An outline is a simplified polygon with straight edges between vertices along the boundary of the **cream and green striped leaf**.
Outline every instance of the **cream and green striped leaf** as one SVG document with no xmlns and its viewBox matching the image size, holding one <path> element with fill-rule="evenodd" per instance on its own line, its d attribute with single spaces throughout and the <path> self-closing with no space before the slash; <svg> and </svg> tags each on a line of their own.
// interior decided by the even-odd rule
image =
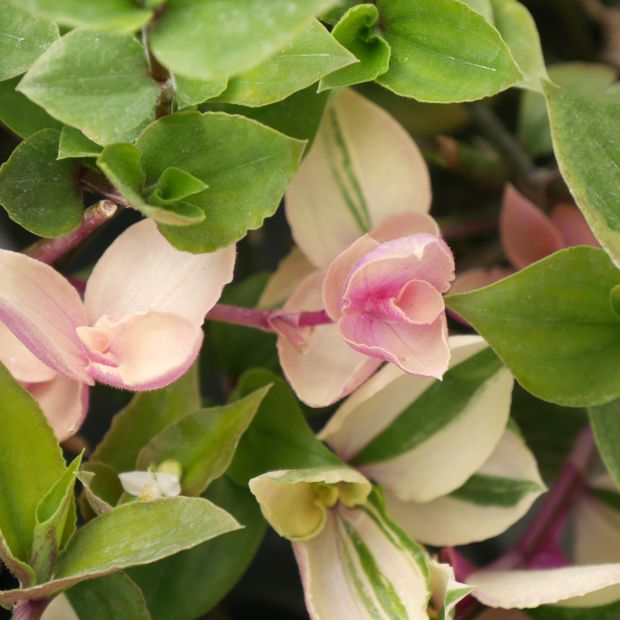
<svg viewBox="0 0 620 620">
<path fill-rule="evenodd" d="M 533 503 L 545 490 L 535 459 L 519 435 L 512 430 L 507 429 L 489 459 L 459 488 L 447 495 L 425 503 L 403 501 L 391 493 L 385 493 L 389 511 L 410 535 L 421 542 L 439 546 L 455 546 L 487 539 L 502 533 L 527 513 Z"/>
<path fill-rule="evenodd" d="M 456 490 L 467 481 L 490 456 L 503 434 L 509 415 L 513 382 L 512 376 L 480 337 L 458 336 L 450 339 L 452 355 L 450 368 L 442 381 L 412 376 L 390 366 L 383 368 L 345 401 L 320 435 L 341 458 L 351 463 L 403 501 L 427 502 Z"/>
<path fill-rule="evenodd" d="M 431 558 L 429 562 L 432 595 L 431 606 L 436 615 L 430 615 L 438 620 L 453 620 L 455 615 L 456 607 L 457 603 L 465 597 L 471 592 L 472 588 L 466 584 L 461 583 L 456 580 L 454 569 L 448 564 L 442 564 Z"/>
<path fill-rule="evenodd" d="M 304 587 L 307 607 L 312 620 L 329 620 L 333 618 L 345 618 L 389 620 L 427 620 L 430 595 L 430 574 L 427 557 L 423 549 L 414 542 L 388 517 L 378 494 L 374 492 L 365 504 L 352 507 L 339 503 L 328 511 L 322 530 L 310 539 L 294 541 L 294 549 Z"/>
<path fill-rule="evenodd" d="M 382 109 L 351 90 L 346 89 L 340 92 L 327 107 L 313 145 L 287 189 L 286 196 L 286 213 L 294 238 L 302 252 L 315 267 L 327 267 L 335 257 L 363 234 L 382 223 L 389 216 L 407 213 L 428 213 L 431 201 L 430 177 L 425 162 L 418 148 L 407 132 Z"/>
</svg>

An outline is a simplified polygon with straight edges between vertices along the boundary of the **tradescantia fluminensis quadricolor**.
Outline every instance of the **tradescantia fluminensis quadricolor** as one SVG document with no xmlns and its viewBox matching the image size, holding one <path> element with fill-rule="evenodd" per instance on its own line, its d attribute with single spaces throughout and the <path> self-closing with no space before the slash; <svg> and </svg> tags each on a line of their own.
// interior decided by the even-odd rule
<svg viewBox="0 0 620 620">
<path fill-rule="evenodd" d="M 596 0 L 544 4 L 511 0 L 239 0 L 231 3 L 213 0 L 0 0 L 0 523 L 0 606 L 17 620 L 196 620 L 203 617 L 421 620 L 454 619 L 610 620 L 620 616 L 620 93 L 616 83 L 620 6 Z"/>
</svg>

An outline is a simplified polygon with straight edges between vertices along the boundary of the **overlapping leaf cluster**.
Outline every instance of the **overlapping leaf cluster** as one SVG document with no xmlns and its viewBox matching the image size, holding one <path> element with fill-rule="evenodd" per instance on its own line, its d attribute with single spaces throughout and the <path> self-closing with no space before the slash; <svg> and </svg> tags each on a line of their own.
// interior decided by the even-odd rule
<svg viewBox="0 0 620 620">
<path fill-rule="evenodd" d="M 285 193 L 326 222 L 333 210 L 352 208 L 340 187 L 331 202 L 320 201 L 343 169 L 356 193 L 365 191 L 355 173 L 373 174 L 359 162 L 351 128 L 366 135 L 385 164 L 377 184 L 404 179 L 406 162 L 380 132 L 381 121 L 351 96 L 348 134 L 337 127 L 341 89 L 372 83 L 404 99 L 430 104 L 469 103 L 515 88 L 521 90 L 516 137 L 532 157 L 556 156 L 559 172 L 601 246 L 564 249 L 488 287 L 446 297 L 446 307 L 483 337 L 451 337 L 452 363 L 442 382 L 406 375 L 387 364 L 342 403 L 317 438 L 279 368 L 272 335 L 214 323 L 203 351 L 203 379 L 222 382 L 228 405 L 204 406 L 197 366 L 168 388 L 136 395 L 118 415 L 94 452 L 67 463 L 36 401 L 0 366 L 0 557 L 20 584 L 0 592 L 0 604 L 38 618 L 37 605 L 81 618 L 194 619 L 211 610 L 238 581 L 259 548 L 268 524 L 293 543 L 312 618 L 335 620 L 339 606 L 364 618 L 453 618 L 457 602 L 471 592 L 487 607 L 525 607 L 530 618 L 603 618 L 618 613 L 620 498 L 620 373 L 620 102 L 613 71 L 572 64 L 546 68 L 535 21 L 518 0 L 234 0 L 0 0 L 0 122 L 18 140 L 0 170 L 0 204 L 14 222 L 36 236 L 54 240 L 78 228 L 86 208 L 103 197 L 153 220 L 173 247 L 198 254 L 229 247 L 274 215 Z M 611 478 L 579 482 L 589 495 L 577 506 L 574 560 L 579 565 L 609 563 L 607 569 L 571 567 L 578 588 L 565 587 L 565 572 L 537 590 L 538 575 L 471 571 L 456 575 L 431 550 L 494 538 L 520 519 L 553 481 L 579 427 L 588 420 Z M 127 496 L 118 478 L 122 472 L 152 470 L 169 461 L 180 467 L 181 496 L 142 502 Z M 223 301 L 241 306 L 279 306 L 298 282 L 282 282 L 282 272 L 268 283 L 260 274 L 227 289 Z M 473 154 L 477 166 L 494 159 L 460 146 L 461 168 Z M 294 253 L 288 259 L 296 278 L 308 275 L 304 259 Z M 373 211 L 356 220 L 363 233 L 376 225 Z M 399 184 L 400 200 L 413 199 L 417 187 Z M 336 145 L 335 161 L 324 155 L 326 133 Z M 610 596 L 574 602 L 571 596 L 604 592 Z M 499 172 L 519 183 L 523 170 Z M 538 551 L 519 566 L 536 567 Z M 305 172 L 290 185 L 307 155 Z"/>
</svg>

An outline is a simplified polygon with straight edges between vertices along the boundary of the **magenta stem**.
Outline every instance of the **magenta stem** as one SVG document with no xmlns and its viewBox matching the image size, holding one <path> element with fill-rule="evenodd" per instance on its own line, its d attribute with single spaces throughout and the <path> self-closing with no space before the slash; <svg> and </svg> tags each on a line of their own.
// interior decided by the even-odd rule
<svg viewBox="0 0 620 620">
<path fill-rule="evenodd" d="M 244 326 L 268 332 L 276 332 L 271 323 L 276 319 L 298 328 L 311 327 L 328 324 L 333 322 L 324 310 L 304 312 L 288 312 L 280 310 L 263 310 L 239 307 L 226 304 L 216 304 L 207 315 L 207 319 L 220 322 Z"/>
<path fill-rule="evenodd" d="M 545 553 L 551 547 L 559 543 L 571 508 L 587 490 L 588 474 L 596 453 L 596 445 L 592 431 L 589 425 L 582 429 L 566 462 L 537 514 L 516 546 L 509 550 L 495 562 L 485 568 L 485 570 L 511 570 L 528 567 L 535 563 L 539 552 Z M 458 620 L 467 620 L 477 614 L 483 606 L 470 595 L 459 606 L 457 616 Z M 466 572 L 472 569 L 468 567 Z"/>
<path fill-rule="evenodd" d="M 587 490 L 588 473 L 596 452 L 595 440 L 591 429 L 589 425 L 582 429 L 568 458 L 558 478 L 552 487 L 543 504 L 516 547 L 493 565 L 494 569 L 506 569 L 515 568 L 520 565 L 527 565 L 534 560 L 537 552 L 549 542 L 559 541 L 570 510 L 574 504 Z"/>
<path fill-rule="evenodd" d="M 117 213 L 117 205 L 110 201 L 104 200 L 86 210 L 79 226 L 73 231 L 61 237 L 54 239 L 44 239 L 37 242 L 25 250 L 26 254 L 46 264 L 53 264 L 79 245 L 97 229 L 112 218 Z"/>
</svg>

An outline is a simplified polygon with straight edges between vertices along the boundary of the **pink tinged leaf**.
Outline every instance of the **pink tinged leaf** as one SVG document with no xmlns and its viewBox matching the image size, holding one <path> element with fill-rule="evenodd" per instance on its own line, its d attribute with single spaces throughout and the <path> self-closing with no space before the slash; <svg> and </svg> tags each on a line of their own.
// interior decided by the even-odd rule
<svg viewBox="0 0 620 620">
<path fill-rule="evenodd" d="M 171 246 L 160 233 L 152 220 L 144 220 L 127 229 L 108 248 L 96 265 L 88 282 L 85 295 L 85 302 L 92 324 L 105 315 L 121 317 L 134 312 L 154 311 L 178 315 L 197 325 L 201 325 L 207 312 L 217 303 L 224 286 L 232 280 L 236 253 L 233 245 L 213 253 L 195 254 L 183 252 Z"/>
<path fill-rule="evenodd" d="M 55 377 L 57 373 L 52 369 L 47 366 L 31 353 L 4 324 L 0 322 L 0 362 L 5 365 L 13 377 L 17 380 L 23 383 L 35 383 L 49 381 Z"/>
<path fill-rule="evenodd" d="M 0 279 L 2 286 L 0 293 L 0 319 L 17 338 L 45 365 L 62 374 L 87 382 L 91 381 L 85 371 L 87 363 L 84 348 L 74 330 L 87 322 L 86 312 L 78 293 L 65 278 L 49 266 L 22 254 L 0 249 Z"/>
<path fill-rule="evenodd" d="M 409 324 L 405 322 L 389 322 L 382 318 L 378 319 L 370 315 L 359 314 L 350 316 L 345 315 L 339 322 L 340 332 L 350 346 L 361 353 L 393 363 L 407 373 L 423 376 L 441 378 L 448 367 L 450 354 L 448 344 L 448 333 L 445 315 L 440 316 L 432 323 L 424 325 Z"/>
<path fill-rule="evenodd" d="M 337 320 L 341 315 L 342 296 L 352 270 L 355 265 L 369 253 L 379 247 L 379 243 L 374 238 L 369 235 L 364 235 L 352 244 L 333 261 L 329 267 L 322 286 L 323 297 L 323 301 L 325 309 L 328 314 L 333 320 Z"/>
<path fill-rule="evenodd" d="M 341 399 L 362 384 L 380 365 L 380 360 L 370 358 L 355 351 L 343 340 L 336 325 L 326 325 L 313 328 L 305 328 L 299 332 L 307 345 L 302 349 L 293 345 L 288 337 L 278 336 L 278 349 L 280 362 L 287 379 L 300 399 L 313 407 L 325 406 Z M 321 291 L 323 273 L 316 272 L 303 280 L 285 306 L 285 310 L 294 312 L 319 310 L 323 306 Z"/>
<path fill-rule="evenodd" d="M 417 280 L 426 281 L 441 293 L 447 292 L 454 277 L 454 259 L 451 251 L 443 241 L 432 235 L 421 233 L 383 243 L 367 254 L 354 266 L 344 292 L 345 298 L 353 304 L 367 299 L 368 295 L 397 296 L 408 281 Z"/>
<path fill-rule="evenodd" d="M 427 376 L 441 377 L 447 368 L 450 354 L 447 339 L 447 325 L 441 293 L 447 290 L 454 275 L 454 262 L 452 254 L 446 244 L 436 237 L 428 234 L 418 234 L 386 242 L 367 254 L 354 266 L 342 296 L 342 314 L 338 324 L 343 337 L 356 350 L 367 355 L 394 363 L 406 372 Z"/>
<path fill-rule="evenodd" d="M 29 385 L 28 390 L 38 402 L 58 439 L 62 441 L 74 434 L 79 430 L 87 414 L 89 399 L 89 388 L 85 384 L 62 375 L 57 375 L 51 381 Z"/>
<path fill-rule="evenodd" d="M 543 605 L 549 605 L 561 602 L 565 605 L 585 607 L 603 605 L 620 598 L 620 564 L 603 564 L 601 565 L 579 566 L 547 570 L 482 571 L 471 574 L 466 581 L 474 587 L 473 596 L 489 607 L 508 609 L 514 608 L 518 609 L 533 608 Z"/>
<path fill-rule="evenodd" d="M 425 233 L 438 237 L 439 229 L 433 218 L 425 214 L 409 213 L 389 217 L 369 233 L 353 243 L 338 256 L 334 260 L 329 267 L 323 286 L 323 293 L 325 308 L 332 319 L 336 320 L 341 314 L 342 295 L 353 268 L 363 258 L 372 251 L 378 248 L 380 244 L 410 235 Z"/>
<path fill-rule="evenodd" d="M 174 314 L 150 311 L 141 313 L 135 312 L 118 319 L 105 316 L 98 320 L 94 327 L 82 327 L 77 331 L 83 341 L 93 352 L 93 359 L 88 368 L 89 374 L 99 382 L 133 391 L 142 391 L 158 389 L 173 382 L 187 371 L 197 356 L 203 339 L 203 333 L 200 327 L 191 321 Z"/>
<path fill-rule="evenodd" d="M 436 222 L 430 215 L 423 213 L 404 213 L 396 215 L 390 216 L 379 223 L 370 233 L 372 237 L 380 243 L 420 233 L 426 233 L 437 237 L 441 236 L 439 227 Z"/>
<path fill-rule="evenodd" d="M 513 187 L 509 185 L 505 191 L 500 220 L 500 231 L 502 242 L 507 256 L 510 261 L 517 269 L 521 269 L 565 247 L 560 231 L 542 211 L 522 195 Z"/>
<path fill-rule="evenodd" d="M 563 204 L 556 205 L 551 213 L 551 220 L 562 236 L 564 244 L 567 247 L 582 245 L 600 246 L 579 209 L 571 205 Z"/>
</svg>

